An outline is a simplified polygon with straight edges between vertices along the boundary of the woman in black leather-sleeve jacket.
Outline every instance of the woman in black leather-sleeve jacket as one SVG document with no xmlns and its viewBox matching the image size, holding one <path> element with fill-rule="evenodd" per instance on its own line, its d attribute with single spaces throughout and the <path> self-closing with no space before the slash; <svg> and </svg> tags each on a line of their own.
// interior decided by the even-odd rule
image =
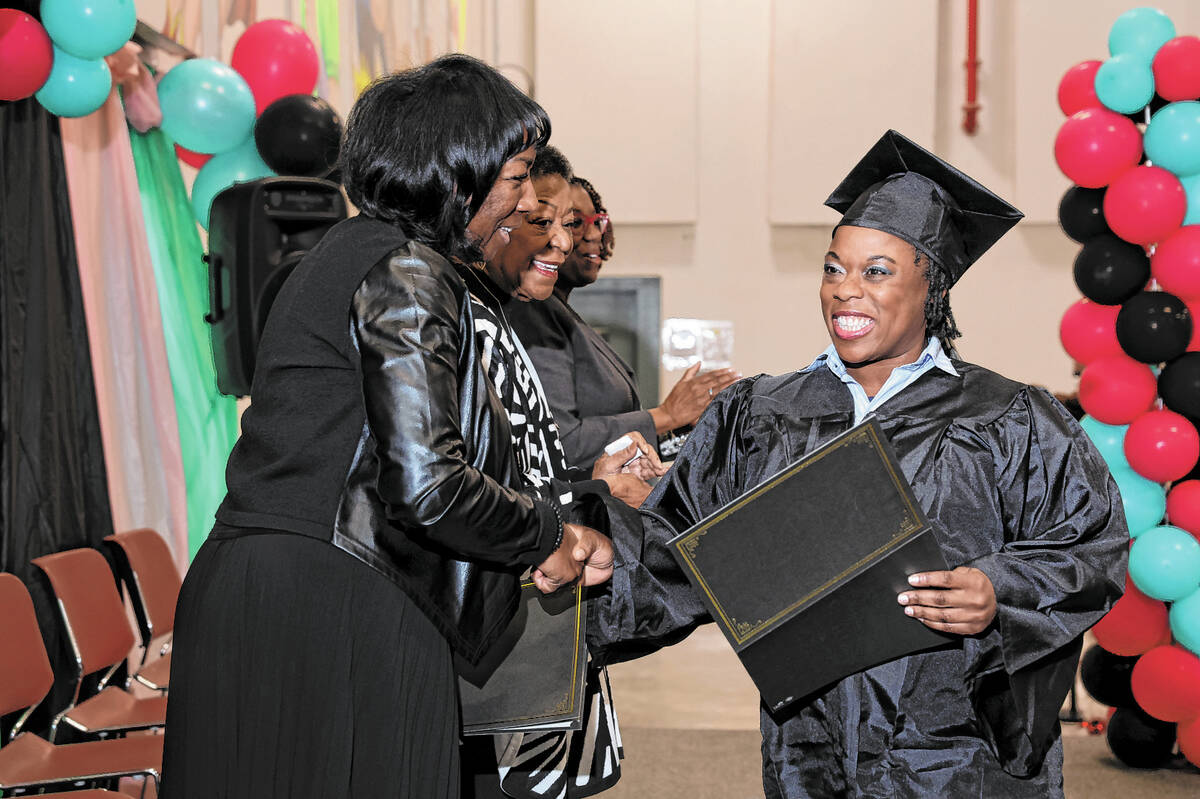
<svg viewBox="0 0 1200 799">
<path fill-rule="evenodd" d="M 582 576 L 588 584 L 607 578 L 612 548 L 594 529 L 563 523 L 558 507 L 521 491 L 507 419 L 479 364 L 468 293 L 456 266 L 497 252 L 532 204 L 528 167 L 551 128 L 543 110 L 488 66 L 466 56 L 449 56 L 417 69 L 387 77 L 368 87 L 351 112 L 341 162 L 347 193 L 362 215 L 336 225 L 300 263 L 276 298 L 261 340 L 248 412 L 227 468 L 228 493 L 217 513 L 217 523 L 187 575 L 178 605 L 164 762 L 164 797 L 455 797 L 459 795 L 457 692 L 452 656 L 476 662 L 513 615 L 525 569 L 545 591 Z"/>
</svg>

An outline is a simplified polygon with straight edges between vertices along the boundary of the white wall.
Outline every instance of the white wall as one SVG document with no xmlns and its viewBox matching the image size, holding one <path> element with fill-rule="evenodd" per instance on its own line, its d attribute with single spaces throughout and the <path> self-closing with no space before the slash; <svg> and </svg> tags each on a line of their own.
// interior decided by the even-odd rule
<svg viewBox="0 0 1200 799">
<path fill-rule="evenodd" d="M 958 0 L 848 0 L 842 3 L 789 0 L 660 0 L 650 4 L 633 0 L 535 0 L 535 95 L 552 114 L 555 142 L 602 193 L 613 215 L 618 241 L 615 257 L 606 267 L 607 275 L 662 275 L 663 315 L 731 319 L 736 323 L 737 364 L 746 374 L 800 368 L 829 343 L 816 304 L 821 262 L 836 215 L 819 204 L 882 131 L 893 126 L 940 153 L 1026 211 L 1028 218 L 969 271 L 952 293 L 964 357 L 1022 380 L 1066 391 L 1073 386 L 1070 361 L 1057 343 L 1060 314 L 1079 297 L 1070 273 L 1077 246 L 1057 230 L 1056 206 L 1068 183 L 1053 164 L 1053 137 L 1062 120 L 1054 95 L 1061 73 L 1080 60 L 1107 57 L 1107 30 L 1131 0 L 1006 0 L 980 3 L 980 129 L 973 138 L 960 130 L 965 96 L 966 4 Z M 1157 4 L 1173 18 L 1180 33 L 1200 33 L 1200 2 L 1169 0 Z M 576 90 L 582 77 L 591 88 L 590 101 Z"/>
</svg>

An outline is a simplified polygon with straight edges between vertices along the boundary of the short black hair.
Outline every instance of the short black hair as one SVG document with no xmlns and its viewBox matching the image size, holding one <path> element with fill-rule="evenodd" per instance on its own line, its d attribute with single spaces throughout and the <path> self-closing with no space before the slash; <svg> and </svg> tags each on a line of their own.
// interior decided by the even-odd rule
<svg viewBox="0 0 1200 799">
<path fill-rule="evenodd" d="M 571 183 L 582 188 L 589 197 L 596 213 L 608 213 L 601 196 L 590 181 L 585 178 L 576 175 L 571 178 Z M 611 257 L 615 244 L 615 234 L 610 220 L 609 224 L 601 238 L 601 247 L 599 255 L 602 261 L 606 261 Z"/>
<path fill-rule="evenodd" d="M 493 68 L 470 56 L 455 54 L 438 58 L 427 65 L 381 77 L 364 90 L 350 112 L 339 160 L 347 195 L 363 214 L 397 225 L 411 239 L 426 244 L 446 256 L 468 262 L 481 260 L 477 245 L 467 239 L 466 227 L 499 177 L 503 164 L 530 146 L 543 146 L 552 132 L 549 119 L 543 108 Z"/>
<path fill-rule="evenodd" d="M 531 178 L 550 176 L 559 176 L 569 183 L 573 178 L 573 171 L 569 162 L 560 150 L 550 145 L 545 145 L 538 150 L 536 157 L 530 169 Z"/>
</svg>

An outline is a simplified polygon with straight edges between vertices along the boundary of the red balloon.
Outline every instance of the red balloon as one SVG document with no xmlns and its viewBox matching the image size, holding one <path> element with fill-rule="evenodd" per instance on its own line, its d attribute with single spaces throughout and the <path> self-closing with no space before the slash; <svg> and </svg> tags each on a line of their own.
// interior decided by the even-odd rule
<svg viewBox="0 0 1200 799">
<path fill-rule="evenodd" d="M 1107 109 L 1086 109 L 1072 115 L 1061 126 L 1055 141 L 1055 158 L 1062 172 L 1075 183 L 1086 188 L 1098 188 L 1106 186 L 1121 174 L 1137 165 L 1142 157 L 1142 143 L 1141 134 L 1135 124 L 1125 116 Z"/>
<path fill-rule="evenodd" d="M 1116 336 L 1115 325 L 1120 306 L 1106 306 L 1082 298 L 1067 309 L 1060 323 L 1060 339 L 1064 349 L 1074 360 L 1086 365 L 1097 358 L 1109 355 L 1123 355 L 1122 350 Z"/>
<path fill-rule="evenodd" d="M 1200 39 L 1195 36 L 1179 36 L 1163 44 L 1155 54 L 1152 64 L 1156 93 L 1169 102 L 1192 100 L 1200 98 Z"/>
<path fill-rule="evenodd" d="M 190 166 L 199 169 L 213 157 L 212 154 L 198 153 L 175 144 L 175 150 L 179 159 Z"/>
<path fill-rule="evenodd" d="M 281 97 L 294 94 L 311 94 L 316 85 L 319 74 L 320 62 L 315 46 L 303 29 L 285 20 L 271 19 L 253 23 L 239 38 L 232 53 L 231 66 L 248 82 L 256 102 L 256 109 L 259 114 L 270 104 Z"/>
<path fill-rule="evenodd" d="M 1180 723 L 1177 729 L 1177 740 L 1180 751 L 1187 760 L 1193 765 L 1200 767 L 1200 716 Z"/>
<path fill-rule="evenodd" d="M 1132 671 L 1131 680 L 1133 694 L 1139 705 L 1148 714 L 1163 721 L 1176 722 L 1194 718 L 1200 714 L 1200 658 L 1176 645 L 1168 645 L 1154 648 L 1139 658 Z"/>
<path fill-rule="evenodd" d="M 1111 355 L 1098 358 L 1086 366 L 1081 375 L 1079 387 L 1079 400 L 1086 413 L 1102 423 L 1113 425 L 1128 424 L 1149 409 L 1154 402 L 1157 391 L 1156 379 L 1150 367 L 1124 355 Z"/>
<path fill-rule="evenodd" d="M 1167 605 L 1162 601 L 1146 596 L 1127 578 L 1125 593 L 1092 629 L 1101 647 L 1114 654 L 1125 656 L 1140 655 L 1158 646 L 1170 643 L 1171 639 Z"/>
<path fill-rule="evenodd" d="M 1144 245 L 1163 240 L 1179 229 L 1187 212 L 1187 198 L 1181 182 L 1174 174 L 1160 167 L 1144 165 L 1126 171 L 1113 180 L 1104 197 L 1104 215 L 1111 229 L 1121 238 L 1132 243 Z"/>
<path fill-rule="evenodd" d="M 1060 81 L 1057 93 L 1059 107 L 1066 116 L 1071 116 L 1079 111 L 1094 108 L 1104 108 L 1094 89 L 1095 76 L 1102 63 L 1098 60 L 1088 60 L 1080 63 L 1068 69 Z"/>
<path fill-rule="evenodd" d="M 51 39 L 41 24 L 29 14 L 10 8 L 1 8 L 0 13 L 0 101 L 20 100 L 31 96 L 41 88 L 49 76 L 53 62 L 53 51 Z"/>
<path fill-rule="evenodd" d="M 1200 480 L 1191 479 L 1174 484 L 1167 495 L 1167 517 L 1170 524 L 1185 530 L 1200 539 Z"/>
<path fill-rule="evenodd" d="M 1124 451 L 1131 467 L 1138 473 L 1154 482 L 1163 483 L 1180 479 L 1190 472 L 1200 458 L 1200 435 L 1193 424 L 1183 415 L 1166 409 L 1148 411 L 1131 422 L 1124 438 Z"/>
<path fill-rule="evenodd" d="M 1159 243 L 1151 259 L 1152 276 L 1157 280 L 1161 289 L 1176 295 L 1186 301 L 1200 299 L 1200 224 L 1183 226 Z"/>
</svg>

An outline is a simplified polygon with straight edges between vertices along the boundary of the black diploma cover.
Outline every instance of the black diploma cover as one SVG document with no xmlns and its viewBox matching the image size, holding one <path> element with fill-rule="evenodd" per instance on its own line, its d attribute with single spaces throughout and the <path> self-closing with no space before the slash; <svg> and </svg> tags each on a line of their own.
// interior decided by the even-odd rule
<svg viewBox="0 0 1200 799">
<path fill-rule="evenodd" d="M 578 585 L 544 596 L 530 581 L 522 584 L 518 613 L 480 663 L 472 666 L 457 658 L 463 735 L 470 735 L 554 729 L 575 730 L 582 728 L 586 659 L 584 624 L 583 588 Z"/>
<path fill-rule="evenodd" d="M 670 541 L 673 553 L 750 674 L 769 709 L 776 710 L 808 696 L 846 676 L 903 655 L 953 642 L 956 638 L 934 631 L 906 615 L 897 601 L 910 573 L 947 569 L 943 554 L 876 420 L 867 419 L 749 491 Z"/>
</svg>

